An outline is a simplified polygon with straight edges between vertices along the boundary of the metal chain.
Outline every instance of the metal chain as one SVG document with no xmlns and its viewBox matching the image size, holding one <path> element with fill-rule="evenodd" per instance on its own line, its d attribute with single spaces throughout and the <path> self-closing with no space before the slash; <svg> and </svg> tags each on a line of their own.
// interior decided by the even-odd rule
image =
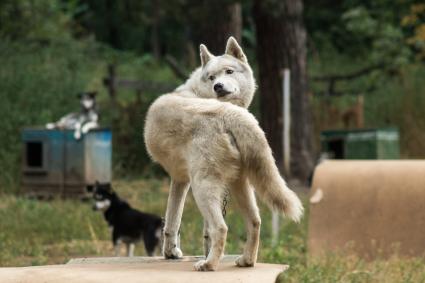
<svg viewBox="0 0 425 283">
<path fill-rule="evenodd" d="M 227 188 L 224 193 L 222 204 L 222 213 L 223 217 L 226 217 L 227 211 L 226 212 L 226 207 L 229 201 L 229 191 Z"/>
</svg>

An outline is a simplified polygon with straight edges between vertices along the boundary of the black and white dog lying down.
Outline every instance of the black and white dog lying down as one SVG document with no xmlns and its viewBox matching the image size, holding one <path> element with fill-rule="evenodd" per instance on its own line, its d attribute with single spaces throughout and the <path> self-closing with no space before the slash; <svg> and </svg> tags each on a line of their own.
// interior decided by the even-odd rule
<svg viewBox="0 0 425 283">
<path fill-rule="evenodd" d="M 115 251 L 115 256 L 119 256 L 120 246 L 121 243 L 126 244 L 127 252 L 127 256 L 133 256 L 135 244 L 143 239 L 146 252 L 149 256 L 153 256 L 156 248 L 159 247 L 162 231 L 162 227 L 163 219 L 153 214 L 145 213 L 132 208 L 128 203 L 118 197 L 118 196 L 113 190 L 110 184 L 101 184 L 96 182 L 93 191 L 93 195 L 95 202 L 93 208 L 95 210 L 100 210 L 104 212 L 104 216 L 109 225 L 112 229 L 112 240 Z"/>
<path fill-rule="evenodd" d="M 91 130 L 99 127 L 98 121 L 99 117 L 96 107 L 96 92 L 86 92 L 78 94 L 78 98 L 80 102 L 81 109 L 80 112 L 74 112 L 66 115 L 62 117 L 59 121 L 52 123 L 45 124 L 47 129 L 68 129 L 75 130 L 74 135 L 75 139 L 80 139 L 82 135 L 87 133 Z"/>
</svg>

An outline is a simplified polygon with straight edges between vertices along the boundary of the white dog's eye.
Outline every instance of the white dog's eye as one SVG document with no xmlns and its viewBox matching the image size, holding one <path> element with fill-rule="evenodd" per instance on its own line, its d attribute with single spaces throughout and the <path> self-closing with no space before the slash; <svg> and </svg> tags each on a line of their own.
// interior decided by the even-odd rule
<svg viewBox="0 0 425 283">
<path fill-rule="evenodd" d="M 224 72 L 226 72 L 226 74 L 232 74 L 234 71 L 230 69 L 228 69 Z"/>
<path fill-rule="evenodd" d="M 214 81 L 215 80 L 215 76 L 209 76 L 209 80 Z"/>
</svg>

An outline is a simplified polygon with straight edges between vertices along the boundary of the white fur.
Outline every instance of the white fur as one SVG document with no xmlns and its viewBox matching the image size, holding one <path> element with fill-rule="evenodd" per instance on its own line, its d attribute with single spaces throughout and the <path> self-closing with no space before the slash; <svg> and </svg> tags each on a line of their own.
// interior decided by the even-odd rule
<svg viewBox="0 0 425 283">
<path fill-rule="evenodd" d="M 183 256 L 178 244 L 178 233 L 186 195 L 190 185 L 194 197 L 204 219 L 204 247 L 207 258 L 195 264 L 195 270 L 216 270 L 220 259 L 223 254 L 228 229 L 221 212 L 222 197 L 227 187 L 245 219 L 248 235 L 243 254 L 236 262 L 237 266 L 252 266 L 256 263 L 261 222 L 253 188 L 270 206 L 298 222 L 303 212 L 302 204 L 295 194 L 286 185 L 275 165 L 272 153 L 264 134 L 255 118 L 246 109 L 252 100 L 255 89 L 255 82 L 252 71 L 242 50 L 234 39 L 230 38 L 227 45 L 225 55 L 216 57 L 209 53 L 205 46 L 200 47 L 202 67 L 196 70 L 186 82 L 172 93 L 161 96 L 151 106 L 147 114 L 144 133 L 146 147 L 152 158 L 163 166 L 172 179 L 168 201 L 165 223 L 163 253 L 168 258 L 178 258 Z M 212 86 L 217 81 L 222 82 L 231 93 L 223 97 L 217 97 Z M 231 74 L 225 73 L 230 67 L 235 71 Z M 208 79 L 213 74 L 213 80 Z"/>
<path fill-rule="evenodd" d="M 95 204 L 95 208 L 98 210 L 106 210 L 111 205 L 111 201 L 108 199 L 107 199 L 100 201 L 96 201 Z"/>
<path fill-rule="evenodd" d="M 128 243 L 128 240 L 127 242 L 125 237 L 123 238 L 119 238 L 115 244 L 114 245 L 114 255 L 117 257 L 121 256 L 120 255 L 121 245 L 124 241 L 125 243 L 127 257 L 132 257 L 134 256 L 135 244 L 133 243 Z"/>
</svg>

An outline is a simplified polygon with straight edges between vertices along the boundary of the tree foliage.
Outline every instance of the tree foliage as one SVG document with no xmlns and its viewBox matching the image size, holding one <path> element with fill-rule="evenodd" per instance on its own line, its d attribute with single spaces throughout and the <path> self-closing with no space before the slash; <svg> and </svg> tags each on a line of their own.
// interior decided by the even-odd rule
<svg viewBox="0 0 425 283">
<path fill-rule="evenodd" d="M 408 30 L 408 34 L 407 43 L 411 46 L 414 51 L 416 51 L 417 59 L 421 60 L 425 60 L 425 3 L 415 3 L 411 4 L 409 12 L 402 18 L 402 26 Z"/>
<path fill-rule="evenodd" d="M 254 17 L 256 12 L 253 0 L 120 0 L 1 0 L 0 5 L 0 60 L 2 64 L 0 85 L 2 101 L 0 105 L 4 119 L 0 122 L 3 131 L 0 137 L 0 166 L 5 170 L 0 178 L 10 183 L 17 178 L 19 166 L 19 128 L 26 125 L 42 124 L 53 120 L 74 109 L 74 93 L 97 88 L 107 104 L 106 91 L 101 83 L 108 63 L 116 63 L 121 76 L 136 79 L 142 78 L 177 83 L 181 78 L 177 79 L 164 60 L 172 58 L 175 66 L 182 69 L 184 74 L 198 65 L 198 46 L 200 42 L 217 43 L 213 49 L 220 54 L 224 49 L 223 39 L 230 33 L 225 25 L 232 14 L 225 7 L 239 6 L 242 21 L 241 36 L 242 45 L 263 83 L 268 76 L 276 76 L 275 71 L 266 75 L 259 65 L 259 49 L 267 44 L 259 33 Z M 419 83 L 413 76 L 421 75 L 425 56 L 425 5 L 422 0 L 304 0 L 303 21 L 307 31 L 307 73 L 310 78 L 308 87 L 312 94 L 353 94 L 365 93 L 367 126 L 386 125 L 387 121 L 404 128 L 412 121 L 419 121 L 421 110 L 410 111 L 408 115 L 414 115 L 407 120 L 394 114 L 401 109 L 423 105 Z M 134 92 L 120 91 L 119 95 L 123 109 L 118 132 L 124 144 L 115 155 L 115 164 L 127 171 L 139 172 L 146 168 L 147 160 L 146 153 L 136 149 L 143 148 L 141 137 L 143 115 L 149 102 L 160 93 L 142 93 L 142 101 L 136 101 Z M 262 0 L 262 7 L 268 17 L 277 18 L 288 12 L 283 1 Z M 402 142 L 407 156 L 422 156 L 422 150 L 418 146 L 416 130 L 403 129 L 405 136 L 409 136 L 409 142 Z M 258 100 L 265 96 L 260 92 L 251 111 L 261 116 Z M 280 88 L 280 78 L 273 78 L 276 90 Z M 265 50 L 265 57 L 275 54 L 270 50 Z M 390 103 L 405 105 L 399 109 Z M 135 127 L 134 118 L 142 121 Z M 309 102 L 316 103 L 313 95 Z M 278 36 L 273 30 L 270 35 Z"/>
<path fill-rule="evenodd" d="M 33 40 L 44 41 L 55 38 L 69 38 L 71 35 L 69 31 L 72 25 L 75 24 L 74 15 L 79 12 L 79 7 L 77 0 L 65 1 L 59 1 L 41 0 L 37 1 L 19 0 L 4 0 L 0 2 L 0 38 L 10 40 Z"/>
</svg>

